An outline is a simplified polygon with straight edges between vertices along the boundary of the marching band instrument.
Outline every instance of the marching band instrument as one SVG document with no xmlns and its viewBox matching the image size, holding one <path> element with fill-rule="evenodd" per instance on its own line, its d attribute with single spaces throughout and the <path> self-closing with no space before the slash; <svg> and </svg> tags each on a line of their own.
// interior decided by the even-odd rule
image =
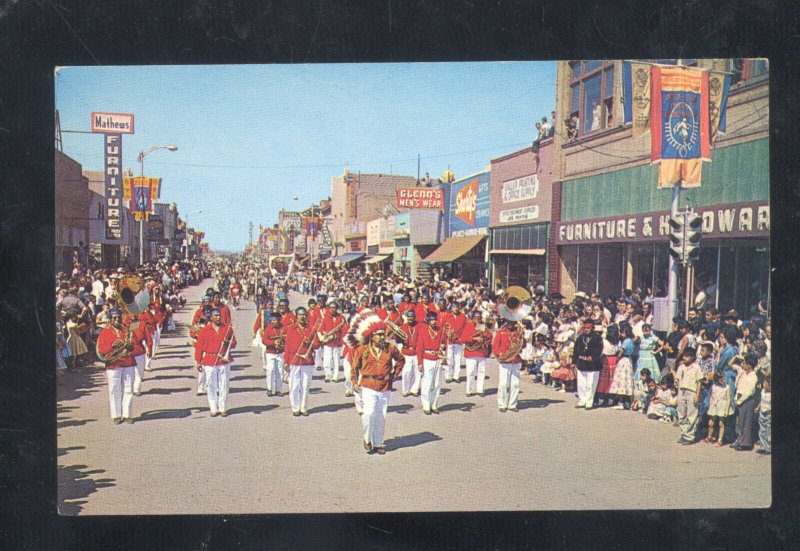
<svg viewBox="0 0 800 551">
<path fill-rule="evenodd" d="M 117 280 L 114 290 L 119 297 L 119 306 L 126 312 L 134 317 L 146 311 L 150 301 L 150 295 L 148 290 L 145 285 L 144 281 L 138 274 L 128 274 Z"/>
<path fill-rule="evenodd" d="M 122 338 L 118 339 L 113 342 L 112 347 L 108 354 L 104 355 L 99 352 L 99 339 L 95 346 L 95 351 L 99 359 L 104 362 L 109 363 L 115 361 L 128 354 L 133 350 L 133 345 L 132 341 L 133 331 L 129 329 L 126 335 Z"/>
<path fill-rule="evenodd" d="M 215 364 L 221 360 L 229 360 L 224 363 L 230 363 L 231 361 L 230 354 L 231 350 L 230 350 L 232 342 L 234 336 L 235 326 L 235 322 L 231 322 L 221 344 L 218 352 L 216 357 Z"/>
<path fill-rule="evenodd" d="M 313 339 L 322 323 L 322 319 L 320 317 L 315 324 L 315 326 L 312 330 L 301 342 L 298 348 L 298 352 L 295 352 L 294 356 L 294 360 L 301 358 L 307 360 L 312 350 Z M 307 346 L 305 353 L 301 354 L 297 353 L 305 346 Z"/>
<path fill-rule="evenodd" d="M 319 341 L 323 344 L 332 341 L 335 337 L 335 335 L 339 329 L 343 326 L 345 321 L 343 317 L 342 320 L 333 328 L 328 332 L 324 332 L 318 335 Z"/>
<path fill-rule="evenodd" d="M 510 344 L 508 349 L 503 355 L 495 355 L 495 359 L 500 363 L 506 363 L 518 355 L 524 346 L 524 339 L 518 331 L 515 331 L 510 333 Z"/>
<path fill-rule="evenodd" d="M 384 322 L 387 327 L 399 340 L 403 341 L 407 340 L 408 336 L 401 328 L 387 318 Z"/>
<path fill-rule="evenodd" d="M 532 296 L 528 290 L 519 286 L 512 286 L 507 288 L 503 295 L 504 297 L 504 302 L 498 305 L 498 310 L 501 316 L 505 319 L 518 322 L 527 317 L 532 309 Z"/>
<path fill-rule="evenodd" d="M 484 348 L 487 344 L 487 339 L 483 332 L 485 331 L 485 326 L 479 324 L 476 328 L 475 333 L 473 337 L 471 342 L 464 344 L 465 350 L 470 351 L 476 351 Z"/>
</svg>

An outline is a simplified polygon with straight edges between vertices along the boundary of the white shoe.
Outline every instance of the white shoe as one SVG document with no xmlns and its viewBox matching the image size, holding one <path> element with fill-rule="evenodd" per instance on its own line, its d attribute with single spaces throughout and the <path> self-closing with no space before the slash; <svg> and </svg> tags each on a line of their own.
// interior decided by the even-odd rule
<svg viewBox="0 0 800 551">
<path fill-rule="evenodd" d="M 563 389 L 558 389 L 557 392 L 563 393 L 567 392 Z"/>
<path fill-rule="evenodd" d="M 619 410 L 624 410 L 624 408 L 623 404 L 618 404 L 614 406 L 610 409 Z"/>
</svg>

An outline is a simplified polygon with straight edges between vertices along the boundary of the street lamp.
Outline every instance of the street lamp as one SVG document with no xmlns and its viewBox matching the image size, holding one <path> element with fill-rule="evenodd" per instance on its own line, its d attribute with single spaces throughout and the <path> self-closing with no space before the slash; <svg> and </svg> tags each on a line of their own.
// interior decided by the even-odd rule
<svg viewBox="0 0 800 551">
<path fill-rule="evenodd" d="M 185 260 L 189 260 L 189 243 L 188 238 L 189 218 L 190 214 L 199 214 L 203 212 L 202 210 L 197 210 L 186 214 L 186 218 L 185 222 L 186 228 L 186 243 L 185 256 Z"/>
<path fill-rule="evenodd" d="M 140 164 L 140 176 L 144 178 L 144 158 L 149 154 L 160 149 L 165 149 L 171 151 L 176 151 L 178 148 L 174 145 L 161 145 L 152 147 L 145 151 L 140 151 L 138 155 L 138 160 Z M 143 229 L 144 225 L 144 215 L 140 220 L 140 247 L 139 262 L 140 266 L 144 264 L 144 233 Z"/>
</svg>

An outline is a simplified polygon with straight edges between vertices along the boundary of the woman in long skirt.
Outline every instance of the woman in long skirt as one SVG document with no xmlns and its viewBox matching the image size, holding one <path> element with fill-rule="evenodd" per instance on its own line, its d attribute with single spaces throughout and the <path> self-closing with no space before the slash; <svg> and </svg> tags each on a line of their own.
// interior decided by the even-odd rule
<svg viewBox="0 0 800 551">
<path fill-rule="evenodd" d="M 606 334 L 603 341 L 602 364 L 596 393 L 598 402 L 602 402 L 604 406 L 610 405 L 609 401 L 611 398 L 609 391 L 618 359 L 619 331 L 617 325 L 609 325 L 606 329 Z"/>
<path fill-rule="evenodd" d="M 611 384 L 609 388 L 609 394 L 613 395 L 615 403 L 614 409 L 627 409 L 630 405 L 631 399 L 634 389 L 634 372 L 631 358 L 635 352 L 635 345 L 632 336 L 631 330 L 629 326 L 625 326 L 621 331 L 622 343 L 619 347 L 617 354 L 618 359 L 615 367 Z"/>
<path fill-rule="evenodd" d="M 72 353 L 72 369 L 76 368 L 79 357 L 87 353 L 88 349 L 79 334 L 79 325 L 77 322 L 77 317 L 73 314 L 68 314 L 66 320 L 67 343 Z"/>
</svg>

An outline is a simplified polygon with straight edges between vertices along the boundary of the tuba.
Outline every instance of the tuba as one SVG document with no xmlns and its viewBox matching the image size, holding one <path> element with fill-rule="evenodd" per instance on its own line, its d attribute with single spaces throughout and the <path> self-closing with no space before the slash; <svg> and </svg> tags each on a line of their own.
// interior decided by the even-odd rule
<svg viewBox="0 0 800 551">
<path fill-rule="evenodd" d="M 518 286 L 512 286 L 507 288 L 503 295 L 504 299 L 503 303 L 498 305 L 498 311 L 503 318 L 514 321 L 520 321 L 529 315 L 532 308 L 532 296 L 525 288 Z"/>
<path fill-rule="evenodd" d="M 117 304 L 121 310 L 132 318 L 126 339 L 115 341 L 112 350 L 108 355 L 102 355 L 96 347 L 95 352 L 100 361 L 110 362 L 120 358 L 129 352 L 132 346 L 133 332 L 138 329 L 139 323 L 135 318 L 146 310 L 150 301 L 150 295 L 142 278 L 136 274 L 128 274 L 117 280 L 114 289 L 117 295 Z"/>
</svg>

